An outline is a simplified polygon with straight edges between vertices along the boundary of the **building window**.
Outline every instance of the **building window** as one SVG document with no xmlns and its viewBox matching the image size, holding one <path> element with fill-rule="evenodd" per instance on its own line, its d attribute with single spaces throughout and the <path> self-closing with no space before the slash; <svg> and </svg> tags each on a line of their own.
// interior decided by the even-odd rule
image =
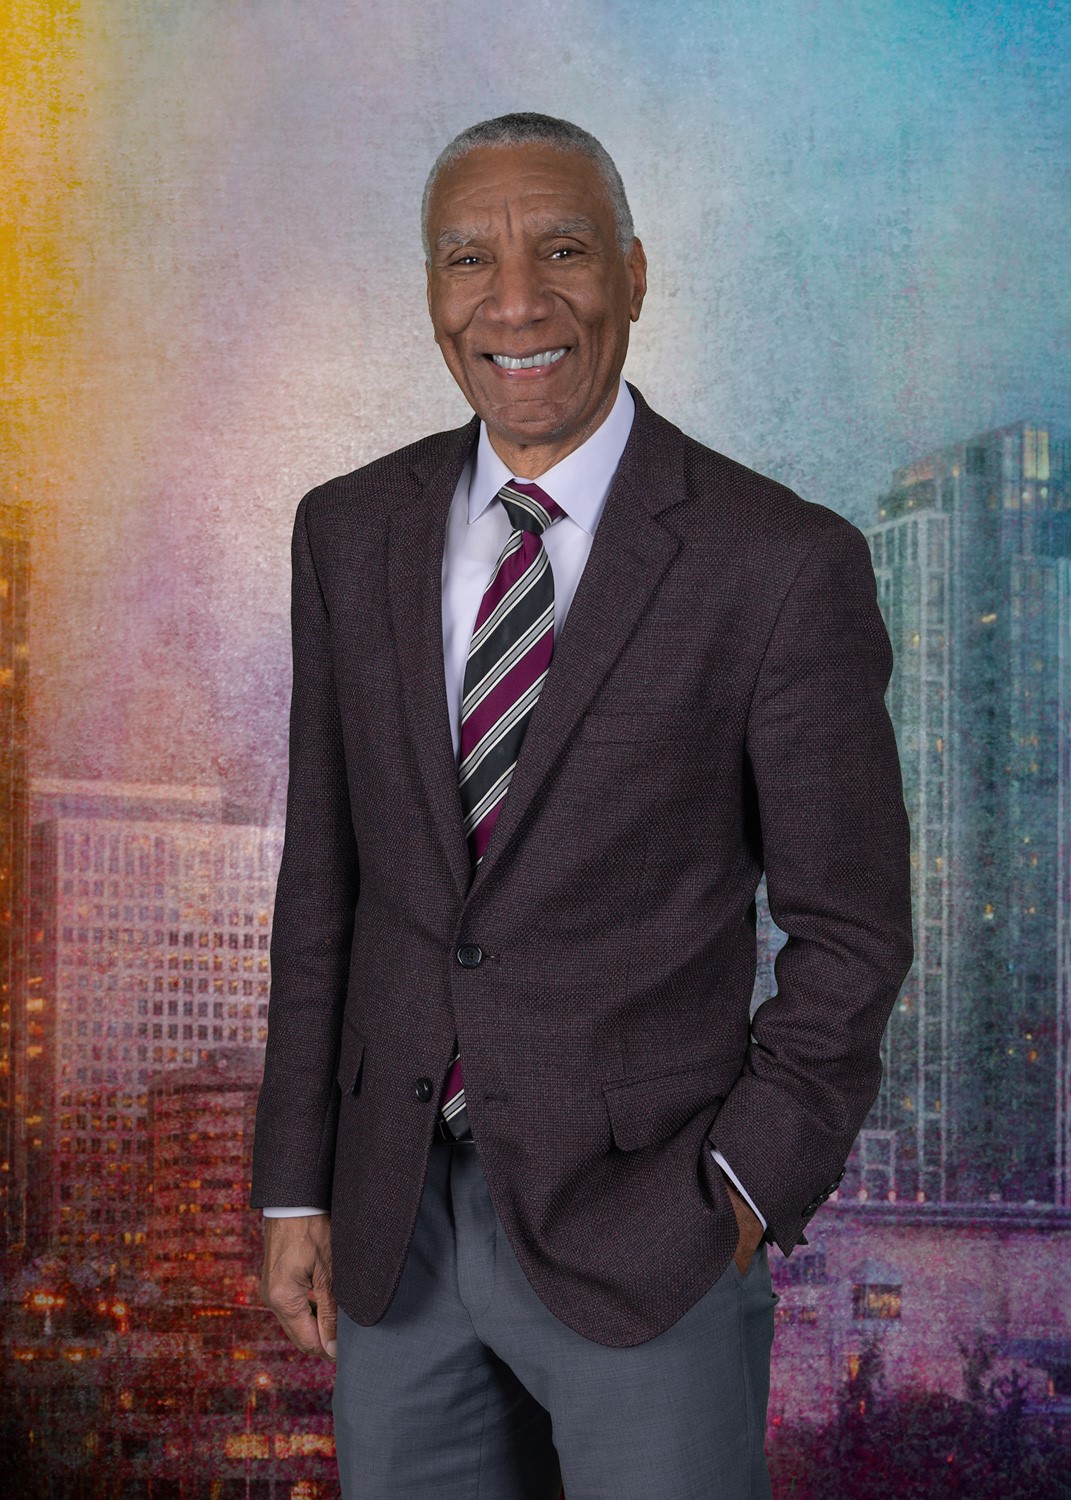
<svg viewBox="0 0 1071 1500">
<path fill-rule="evenodd" d="M 900 1285 L 895 1283 L 856 1283 L 852 1289 L 853 1315 L 854 1319 L 900 1319 L 902 1307 L 902 1290 Z"/>
</svg>

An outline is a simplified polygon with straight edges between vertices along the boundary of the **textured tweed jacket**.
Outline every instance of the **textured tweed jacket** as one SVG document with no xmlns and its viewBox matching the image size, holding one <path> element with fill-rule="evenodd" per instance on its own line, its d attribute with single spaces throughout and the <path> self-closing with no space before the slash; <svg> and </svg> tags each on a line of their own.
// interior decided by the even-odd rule
<svg viewBox="0 0 1071 1500">
<path fill-rule="evenodd" d="M 447 511 L 479 423 L 434 435 L 314 489 L 298 504 L 293 537 L 293 684 L 287 817 L 272 936 L 269 1036 L 255 1131 L 252 1206 L 331 1202 L 335 1295 L 355 1322 L 372 1325 L 390 1306 L 411 1241 L 454 1033 L 461 1039 L 469 1117 L 493 1202 L 523 1270 L 549 1310 L 581 1334 L 606 1345 L 629 1346 L 661 1333 L 702 1296 L 727 1266 L 738 1240 L 734 1212 L 708 1141 L 719 1146 L 768 1220 L 770 1237 L 788 1254 L 838 1175 L 880 1085 L 880 1038 L 912 957 L 908 827 L 894 736 L 883 698 L 893 663 L 865 537 L 844 518 L 684 436 L 634 390 L 636 417 L 489 846 L 471 884 L 444 688 L 440 581 Z M 748 1021 L 756 964 L 754 891 L 765 868 L 772 916 L 790 938 L 776 960 L 777 992 Z M 476 945 L 481 961 L 459 962 L 460 946 Z"/>
</svg>

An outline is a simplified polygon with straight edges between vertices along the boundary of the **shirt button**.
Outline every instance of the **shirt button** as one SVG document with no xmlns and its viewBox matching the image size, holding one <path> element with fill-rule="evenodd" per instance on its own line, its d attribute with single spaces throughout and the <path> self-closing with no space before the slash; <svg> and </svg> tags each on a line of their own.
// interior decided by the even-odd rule
<svg viewBox="0 0 1071 1500">
<path fill-rule="evenodd" d="M 415 1090 L 417 1098 L 422 1102 L 427 1102 L 433 1097 L 434 1087 L 431 1079 L 426 1077 L 421 1077 L 415 1081 Z"/>
<path fill-rule="evenodd" d="M 457 959 L 463 967 L 475 967 L 479 965 L 483 957 L 482 949 L 476 944 L 462 944 L 457 951 Z"/>
</svg>

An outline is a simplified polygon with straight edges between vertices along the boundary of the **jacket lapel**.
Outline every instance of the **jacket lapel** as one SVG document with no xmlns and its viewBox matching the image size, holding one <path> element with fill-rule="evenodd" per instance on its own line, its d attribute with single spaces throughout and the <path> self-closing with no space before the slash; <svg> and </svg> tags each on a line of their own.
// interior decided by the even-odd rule
<svg viewBox="0 0 1071 1500">
<path fill-rule="evenodd" d="M 485 854 L 470 888 L 470 873 L 445 690 L 441 604 L 441 571 L 447 516 L 461 470 L 479 432 L 476 419 L 455 434 L 445 462 L 426 476 L 420 498 L 394 511 L 389 540 L 389 601 L 406 693 L 406 712 L 429 803 L 459 894 L 473 894 L 487 881 L 635 627 L 681 545 L 678 535 L 658 519 L 659 513 L 686 497 L 680 432 L 649 409 L 639 392 L 630 385 L 636 405 L 635 419 L 574 596 Z"/>
<path fill-rule="evenodd" d="M 480 422 L 474 416 L 466 426 L 448 435 L 445 456 L 416 468 L 417 496 L 396 508 L 391 515 L 388 545 L 388 601 L 410 739 L 426 791 L 431 819 L 438 831 L 450 871 L 461 896 L 470 882 L 470 858 L 463 832 L 463 819 L 446 696 L 442 622 L 442 568 L 448 513 L 464 465 L 477 440 Z"/>
</svg>

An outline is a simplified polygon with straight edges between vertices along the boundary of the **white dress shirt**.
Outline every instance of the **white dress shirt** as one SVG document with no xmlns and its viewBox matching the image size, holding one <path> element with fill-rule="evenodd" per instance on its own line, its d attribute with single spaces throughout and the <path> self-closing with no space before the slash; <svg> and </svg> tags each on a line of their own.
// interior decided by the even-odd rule
<svg viewBox="0 0 1071 1500">
<path fill-rule="evenodd" d="M 462 472 L 449 510 L 442 570 L 442 617 L 447 696 L 455 761 L 459 752 L 462 691 L 469 647 L 478 610 L 493 569 L 512 529 L 504 507 L 494 503 L 499 491 L 514 475 L 492 448 L 485 424 L 481 422 L 477 451 Z M 558 637 L 592 545 L 595 531 L 633 422 L 635 403 L 623 379 L 611 412 L 585 442 L 538 478 L 538 482 L 566 514 L 545 530 L 542 537 L 554 580 L 554 640 Z M 720 1152 L 713 1148 L 714 1158 L 766 1227 L 766 1222 Z M 314 1208 L 264 1208 L 265 1216 L 298 1216 L 327 1211 Z"/>
</svg>

